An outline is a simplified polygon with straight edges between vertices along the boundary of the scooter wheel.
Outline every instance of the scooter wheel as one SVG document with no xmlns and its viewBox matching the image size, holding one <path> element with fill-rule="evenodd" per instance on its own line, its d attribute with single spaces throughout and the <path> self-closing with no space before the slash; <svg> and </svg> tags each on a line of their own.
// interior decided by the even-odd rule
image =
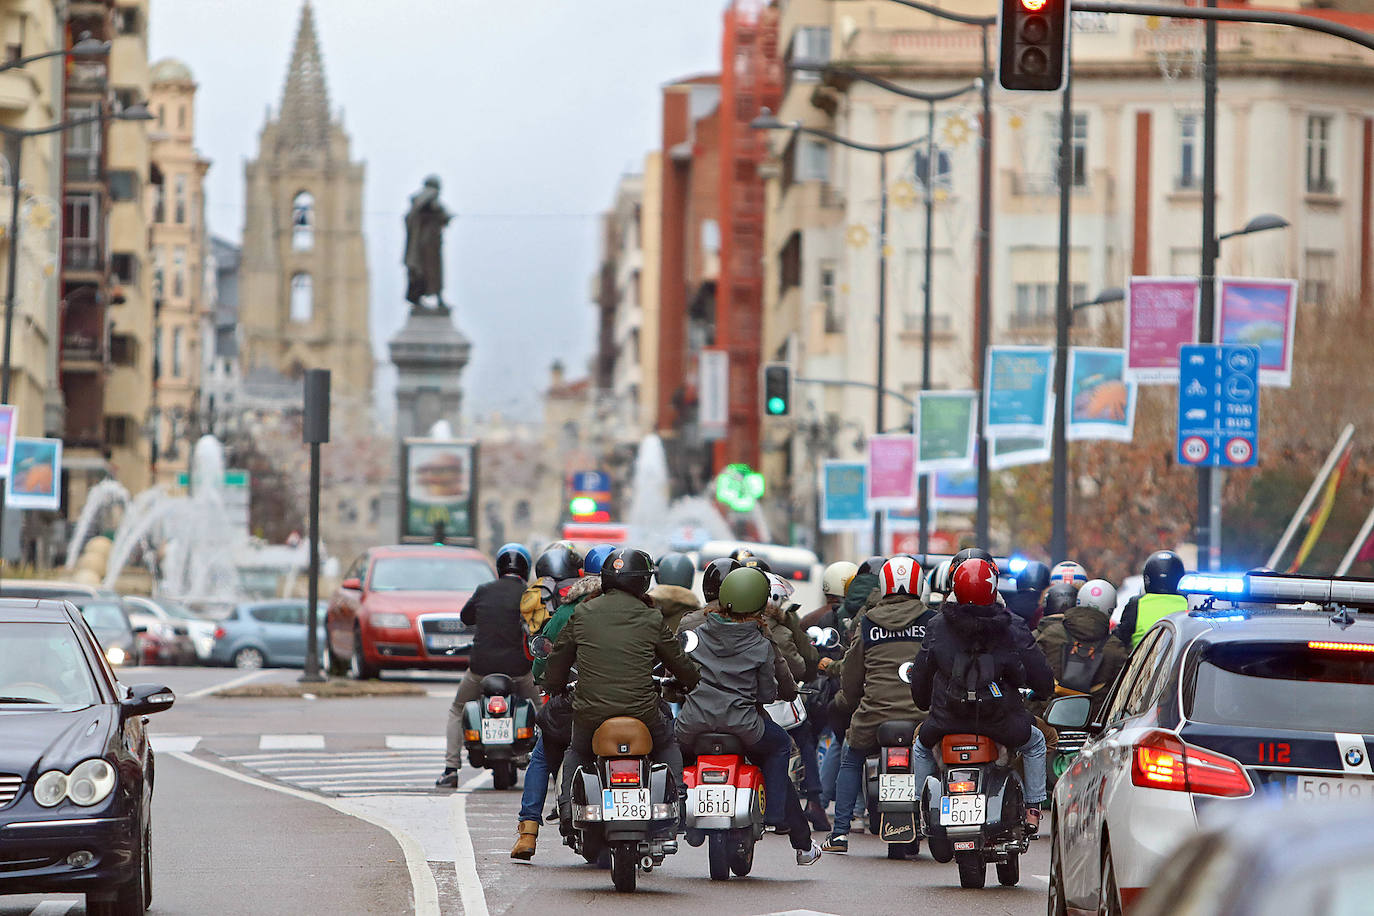
<svg viewBox="0 0 1374 916">
<path fill-rule="evenodd" d="M 611 849 L 611 867 L 613 884 L 617 892 L 628 893 L 635 891 L 638 869 L 638 859 L 637 852 L 634 846 L 629 844 L 621 844 Z"/>
<path fill-rule="evenodd" d="M 969 889 L 980 889 L 984 887 L 986 882 L 986 865 L 980 853 L 975 852 L 956 854 L 955 859 L 958 869 L 961 888 Z"/>
<path fill-rule="evenodd" d="M 708 857 L 710 877 L 712 881 L 726 881 L 730 876 L 729 851 L 729 838 L 727 833 L 722 831 L 712 831 L 708 837 Z"/>
</svg>

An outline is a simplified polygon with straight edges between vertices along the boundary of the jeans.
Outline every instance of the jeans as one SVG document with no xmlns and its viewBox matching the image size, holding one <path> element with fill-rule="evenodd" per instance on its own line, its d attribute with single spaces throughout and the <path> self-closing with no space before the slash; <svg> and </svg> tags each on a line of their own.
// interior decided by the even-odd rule
<svg viewBox="0 0 1374 916">
<path fill-rule="evenodd" d="M 544 736 L 542 732 L 537 739 L 525 773 L 525 780 L 519 817 L 519 821 L 533 821 L 542 825 L 543 821 L 542 814 L 547 795 L 551 773 L 548 761 L 561 762 L 567 749 L 554 744 L 546 749 Z"/>
<path fill-rule="evenodd" d="M 782 825 L 786 820 L 785 810 L 788 793 L 795 797 L 795 789 L 791 784 L 789 776 L 789 765 L 792 743 L 790 734 L 770 718 L 765 721 L 764 735 L 759 741 L 745 748 L 747 757 L 763 771 L 766 799 L 765 822 L 774 825 Z"/>
<path fill-rule="evenodd" d="M 1024 779 L 1023 783 L 1026 805 L 1039 808 L 1046 800 L 1046 744 L 1042 732 L 1032 725 L 1030 739 L 1015 751 L 1021 756 Z M 913 746 L 912 766 L 919 792 L 925 780 L 935 772 L 935 761 L 931 748 L 927 748 L 918 739 Z"/>
<path fill-rule="evenodd" d="M 832 835 L 844 835 L 848 833 L 855 813 L 856 804 L 861 796 L 861 790 L 868 753 L 852 747 L 845 741 L 841 754 L 836 789 L 835 813 L 833 818 Z"/>
<path fill-rule="evenodd" d="M 841 736 L 832 738 L 831 742 L 827 748 L 820 766 L 820 779 L 821 787 L 820 802 L 823 807 L 828 807 L 831 802 L 835 800 L 837 780 L 841 761 L 843 740 Z"/>
<path fill-rule="evenodd" d="M 821 797 L 821 778 L 818 745 L 819 740 L 817 724 L 808 719 L 789 732 L 798 749 L 802 765 L 803 778 L 802 795 L 807 801 L 818 801 Z"/>
<path fill-rule="evenodd" d="M 445 766 L 456 770 L 461 768 L 461 752 L 464 745 L 463 735 L 464 727 L 464 709 L 467 702 L 480 699 L 482 695 L 481 684 L 484 677 L 468 670 L 460 682 L 449 711 L 446 730 L 446 755 Z M 512 677 L 517 697 L 539 703 L 539 691 L 534 682 L 532 675 L 528 674 Z"/>
</svg>

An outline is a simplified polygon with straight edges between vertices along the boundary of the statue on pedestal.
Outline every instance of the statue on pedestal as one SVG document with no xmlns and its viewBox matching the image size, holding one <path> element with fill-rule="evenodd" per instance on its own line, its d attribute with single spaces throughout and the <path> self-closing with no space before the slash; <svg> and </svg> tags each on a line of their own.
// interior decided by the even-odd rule
<svg viewBox="0 0 1374 916">
<path fill-rule="evenodd" d="M 408 276 L 406 299 L 412 306 L 412 314 L 438 313 L 447 314 L 449 310 L 442 299 L 443 276 L 442 257 L 442 234 L 452 216 L 439 201 L 440 179 L 432 174 L 426 179 L 421 190 L 411 197 L 411 205 L 405 219 L 406 231 L 405 264 Z M 425 304 L 426 297 L 433 297 L 433 309 Z"/>
</svg>

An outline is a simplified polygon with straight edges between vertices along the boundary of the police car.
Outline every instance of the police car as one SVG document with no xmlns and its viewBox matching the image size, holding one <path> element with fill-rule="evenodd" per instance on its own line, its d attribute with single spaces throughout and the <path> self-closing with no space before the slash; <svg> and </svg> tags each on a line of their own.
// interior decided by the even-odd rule
<svg viewBox="0 0 1374 916">
<path fill-rule="evenodd" d="M 1374 580 L 1253 574 L 1237 577 L 1186 575 L 1180 587 L 1199 606 L 1157 622 L 1136 648 L 1094 723 L 1085 723 L 1091 737 L 1056 787 L 1051 808 L 1050 914 L 1073 912 L 1122 913 L 1142 894 L 1174 847 L 1197 833 L 1200 819 L 1255 798 L 1305 803 L 1332 800 L 1374 811 L 1374 770 L 1371 759 L 1374 718 Z M 1065 715 L 1071 707 L 1081 719 L 1087 706 L 1065 697 L 1047 711 L 1049 720 L 1073 728 Z"/>
</svg>

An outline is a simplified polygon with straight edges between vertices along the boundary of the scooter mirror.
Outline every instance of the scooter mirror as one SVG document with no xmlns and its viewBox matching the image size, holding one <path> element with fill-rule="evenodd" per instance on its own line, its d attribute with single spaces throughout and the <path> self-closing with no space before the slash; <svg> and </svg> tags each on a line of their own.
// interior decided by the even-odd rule
<svg viewBox="0 0 1374 916">
<path fill-rule="evenodd" d="M 685 653 L 690 654 L 696 649 L 699 644 L 699 638 L 694 630 L 687 630 L 679 635 L 679 640 Z"/>
<path fill-rule="evenodd" d="M 553 640 L 546 636 L 538 634 L 530 638 L 528 645 L 530 654 L 533 658 L 540 659 L 546 659 L 551 655 L 554 645 Z"/>
<path fill-rule="evenodd" d="M 835 628 L 827 627 L 822 632 L 822 640 L 818 645 L 823 648 L 833 648 L 838 646 L 840 637 L 838 632 Z"/>
<path fill-rule="evenodd" d="M 824 630 L 818 626 L 810 626 L 806 631 L 808 638 L 812 645 L 816 646 L 820 646 L 823 638 Z"/>
<path fill-rule="evenodd" d="M 911 682 L 911 670 L 915 662 L 904 662 L 899 668 L 899 679 L 905 683 L 910 684 Z"/>
</svg>

